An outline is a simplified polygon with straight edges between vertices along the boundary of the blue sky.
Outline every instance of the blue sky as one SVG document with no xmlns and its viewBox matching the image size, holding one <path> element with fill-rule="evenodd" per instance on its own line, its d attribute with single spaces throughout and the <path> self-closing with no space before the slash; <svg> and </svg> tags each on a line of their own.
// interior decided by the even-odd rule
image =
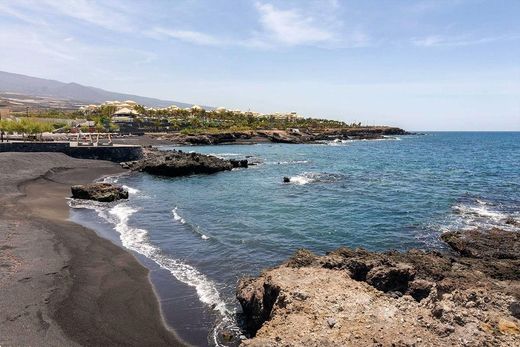
<svg viewBox="0 0 520 347">
<path fill-rule="evenodd" d="M 287 0 L 180 0 L 172 1 L 0 0 L 0 70 L 90 85 L 110 90 L 199 104 L 256 110 L 261 112 L 294 111 L 311 116 L 362 122 L 366 124 L 390 124 L 413 130 L 520 130 L 520 0 L 514 0 L 344 0 Z"/>
</svg>

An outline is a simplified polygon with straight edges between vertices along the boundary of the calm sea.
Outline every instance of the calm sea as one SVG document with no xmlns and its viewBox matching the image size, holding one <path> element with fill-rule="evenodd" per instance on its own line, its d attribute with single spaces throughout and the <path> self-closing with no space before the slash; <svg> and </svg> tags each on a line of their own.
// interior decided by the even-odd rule
<svg viewBox="0 0 520 347">
<path fill-rule="evenodd" d="M 453 132 L 401 137 L 375 141 L 347 141 L 308 145 L 271 144 L 192 147 L 175 147 L 184 151 L 195 151 L 227 158 L 247 158 L 258 165 L 213 175 L 178 178 L 162 178 L 140 173 L 134 173 L 110 179 L 129 187 L 130 197 L 128 201 L 110 205 L 70 203 L 77 208 L 72 210 L 72 219 L 93 228 L 106 237 L 132 251 L 151 271 L 151 278 L 160 297 L 165 318 L 178 332 L 181 337 L 196 345 L 215 344 L 215 332 L 224 326 L 234 328 L 237 305 L 233 295 L 238 277 L 258 274 L 261 269 L 278 264 L 299 248 L 307 248 L 317 253 L 323 253 L 343 245 L 378 251 L 392 249 L 405 250 L 411 248 L 443 248 L 438 239 L 442 231 L 460 229 L 497 226 L 514 230 L 506 221 L 511 218 L 520 221 L 520 133 L 469 133 Z M 291 178 L 291 183 L 282 183 L 284 175 Z"/>
</svg>

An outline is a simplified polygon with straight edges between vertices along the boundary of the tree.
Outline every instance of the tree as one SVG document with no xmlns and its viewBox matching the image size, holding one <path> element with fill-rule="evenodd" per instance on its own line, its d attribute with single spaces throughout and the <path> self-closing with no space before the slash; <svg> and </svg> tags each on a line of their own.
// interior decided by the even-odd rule
<svg viewBox="0 0 520 347">
<path fill-rule="evenodd" d="M 5 120 L 0 120 L 0 136 L 1 140 L 0 141 L 3 142 L 4 140 L 3 138 L 6 133 L 11 133 L 15 130 L 13 130 L 14 126 L 14 122 L 10 120 L 7 120 L 3 119 Z"/>
</svg>

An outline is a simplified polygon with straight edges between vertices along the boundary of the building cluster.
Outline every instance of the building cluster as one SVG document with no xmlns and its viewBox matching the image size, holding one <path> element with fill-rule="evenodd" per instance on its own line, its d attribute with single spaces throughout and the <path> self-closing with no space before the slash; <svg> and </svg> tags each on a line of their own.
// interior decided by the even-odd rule
<svg viewBox="0 0 520 347">
<path fill-rule="evenodd" d="M 193 113 L 197 113 L 203 111 L 210 111 L 218 113 L 230 113 L 238 115 L 251 115 L 258 118 L 265 117 L 273 117 L 276 119 L 281 119 L 294 120 L 303 117 L 296 112 L 285 112 L 287 113 L 278 112 L 270 114 L 264 114 L 259 112 L 249 111 L 244 111 L 237 109 L 227 109 L 223 107 L 219 107 L 215 109 L 206 110 L 202 107 L 198 105 L 194 105 L 190 107 L 183 108 L 183 110 Z M 130 115 L 139 115 L 138 111 L 136 111 L 137 106 L 139 106 L 137 102 L 130 100 L 124 101 L 106 101 L 99 105 L 92 104 L 80 107 L 80 111 L 87 113 L 96 111 L 104 106 L 109 106 L 114 107 L 116 111 L 113 115 L 114 117 L 118 117 Z M 172 105 L 164 108 L 145 107 L 146 110 L 154 112 L 155 111 L 177 111 L 182 109 L 176 105 Z"/>
<path fill-rule="evenodd" d="M 294 121 L 302 117 L 295 112 L 283 113 L 264 114 L 250 111 L 232 110 L 221 107 L 207 110 L 197 104 L 190 107 L 184 108 L 174 105 L 162 108 L 144 107 L 140 106 L 137 102 L 130 100 L 125 101 L 106 101 L 98 105 L 93 104 L 80 107 L 80 110 L 87 115 L 106 108 L 110 107 L 112 111 L 111 118 L 112 123 L 119 127 L 122 132 L 136 133 L 138 128 L 143 127 L 157 126 L 157 118 L 152 117 L 142 114 L 143 110 L 150 114 L 158 113 L 160 114 L 164 112 L 173 114 L 177 111 L 183 111 L 188 113 L 195 117 L 205 111 L 215 113 L 228 114 L 230 113 L 239 116 L 251 116 L 260 118 L 267 117 L 272 117 L 276 119 L 283 120 Z M 168 127 L 166 119 L 161 119 L 163 126 Z"/>
</svg>

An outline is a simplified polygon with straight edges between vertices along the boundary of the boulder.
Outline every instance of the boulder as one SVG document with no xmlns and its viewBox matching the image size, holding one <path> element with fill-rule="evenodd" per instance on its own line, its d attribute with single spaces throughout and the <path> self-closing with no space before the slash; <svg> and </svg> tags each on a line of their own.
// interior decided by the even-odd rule
<svg viewBox="0 0 520 347">
<path fill-rule="evenodd" d="M 131 170 L 146 172 L 155 175 L 174 177 L 185 176 L 196 174 L 210 174 L 222 171 L 228 171 L 234 168 L 248 168 L 248 160 L 228 160 L 209 155 L 205 155 L 196 153 L 186 153 L 179 151 L 147 151 L 143 159 L 135 162 L 126 163 Z"/>
<path fill-rule="evenodd" d="M 245 160 L 239 160 L 231 159 L 230 162 L 234 168 L 247 168 L 249 163 L 248 164 L 248 160 L 244 159 Z"/>
<path fill-rule="evenodd" d="M 120 186 L 108 183 L 90 183 L 92 184 L 80 185 L 75 185 L 71 187 L 72 197 L 78 199 L 94 200 L 101 202 L 110 202 L 122 199 L 128 199 L 128 191 Z"/>
</svg>

